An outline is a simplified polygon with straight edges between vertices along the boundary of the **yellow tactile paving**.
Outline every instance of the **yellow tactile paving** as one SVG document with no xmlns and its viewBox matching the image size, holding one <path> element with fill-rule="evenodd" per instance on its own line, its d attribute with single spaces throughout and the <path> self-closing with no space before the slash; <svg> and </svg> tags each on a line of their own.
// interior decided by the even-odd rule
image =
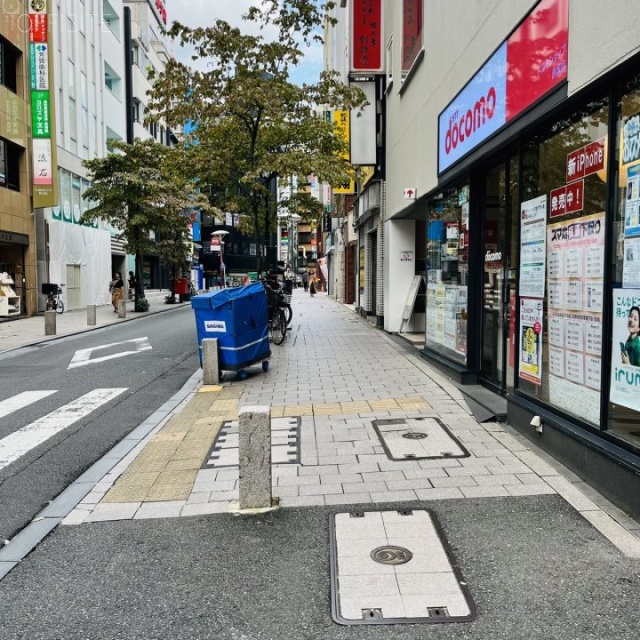
<svg viewBox="0 0 640 640">
<path fill-rule="evenodd" d="M 271 417 L 276 418 L 283 417 L 285 414 L 285 407 L 283 406 L 273 406 L 275 407 L 271 407 Z"/>
<path fill-rule="evenodd" d="M 223 414 L 223 415 L 229 412 L 237 412 L 239 400 L 234 398 L 230 399 L 218 399 L 213 402 L 209 410 L 210 413 Z"/>
<path fill-rule="evenodd" d="M 431 405 L 425 401 L 421 398 L 398 398 L 397 403 L 401 409 L 407 410 L 411 410 L 432 409 Z"/>
<path fill-rule="evenodd" d="M 368 401 L 372 411 L 381 411 L 396 410 L 401 409 L 395 399 L 391 399 L 377 400 L 372 400 Z"/>
<path fill-rule="evenodd" d="M 356 414 L 361 413 L 366 413 L 371 411 L 370 405 L 366 402 L 360 402 L 353 401 L 341 403 L 342 413 L 352 413 Z"/>
<path fill-rule="evenodd" d="M 288 405 L 284 407 L 284 415 L 288 416 L 297 417 L 295 416 L 313 415 L 314 411 L 314 405 Z"/>
<path fill-rule="evenodd" d="M 208 393 L 217 392 L 215 393 L 222 391 L 224 387 L 221 385 L 204 385 L 198 389 L 198 393 Z"/>
<path fill-rule="evenodd" d="M 313 405 L 313 413 L 316 415 L 323 415 L 342 414 L 342 408 L 340 402 L 334 403 L 319 403 Z"/>
</svg>

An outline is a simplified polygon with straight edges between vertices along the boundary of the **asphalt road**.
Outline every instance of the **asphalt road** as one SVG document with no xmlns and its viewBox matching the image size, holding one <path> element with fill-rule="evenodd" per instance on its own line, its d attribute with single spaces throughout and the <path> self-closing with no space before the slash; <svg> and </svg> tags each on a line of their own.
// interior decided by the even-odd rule
<svg viewBox="0 0 640 640">
<path fill-rule="evenodd" d="M 97 460 L 142 422 L 180 388 L 199 366 L 193 310 L 186 308 L 139 319 L 0 355 L 0 403 L 28 391 L 51 390 L 51 394 L 0 418 L 0 440 L 20 429 L 98 389 L 125 389 L 108 402 L 95 408 L 79 420 L 49 438 L 0 470 L 0 540 L 9 539 L 33 519 L 35 515 Z M 90 363 L 68 368 L 75 355 L 76 359 L 88 358 Z M 104 347 L 83 356 L 77 351 Z M 129 355 L 111 357 L 126 351 L 134 351 Z M 137 351 L 142 345 L 152 348 Z"/>
<path fill-rule="evenodd" d="M 222 514 L 203 517 L 109 522 L 59 527 L 0 583 L 0 637 L 4 640 L 203 640 L 400 640 L 441 639 L 460 640 L 637 640 L 640 614 L 637 600 L 640 584 L 640 563 L 627 559 L 559 496 L 534 497 L 455 500 L 383 505 L 383 509 L 433 508 L 477 607 L 477 620 L 466 623 L 342 626 L 331 620 L 329 553 L 329 512 L 358 510 L 372 506 L 287 509 L 259 517 Z"/>
</svg>

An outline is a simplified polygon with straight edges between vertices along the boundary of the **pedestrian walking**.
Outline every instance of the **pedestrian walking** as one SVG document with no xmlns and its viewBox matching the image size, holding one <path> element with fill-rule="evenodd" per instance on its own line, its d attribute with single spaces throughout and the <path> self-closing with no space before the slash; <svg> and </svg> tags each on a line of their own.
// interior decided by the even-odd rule
<svg viewBox="0 0 640 640">
<path fill-rule="evenodd" d="M 309 275 L 307 271 L 305 270 L 302 274 L 302 281 L 305 294 L 307 291 L 308 293 L 309 285 Z"/>
<path fill-rule="evenodd" d="M 311 271 L 309 274 L 309 288 L 310 296 L 312 297 L 315 295 L 316 291 L 316 286 L 314 274 Z"/>
<path fill-rule="evenodd" d="M 120 299 L 122 299 L 123 295 L 124 282 L 123 281 L 120 272 L 116 272 L 113 278 L 109 284 L 109 291 L 111 295 L 111 302 L 114 308 L 114 312 L 118 313 L 118 304 Z"/>
</svg>

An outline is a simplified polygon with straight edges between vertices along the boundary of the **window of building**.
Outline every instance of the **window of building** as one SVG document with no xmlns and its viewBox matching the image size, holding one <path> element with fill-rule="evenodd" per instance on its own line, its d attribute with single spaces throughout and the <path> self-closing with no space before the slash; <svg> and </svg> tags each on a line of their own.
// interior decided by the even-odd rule
<svg viewBox="0 0 640 640">
<path fill-rule="evenodd" d="M 640 74 L 624 87 L 617 105 L 618 118 L 615 156 L 617 160 L 617 182 L 612 255 L 613 265 L 613 285 L 612 354 L 608 427 L 613 434 L 640 446 L 640 396 L 638 392 L 640 385 L 640 161 Z"/>
<path fill-rule="evenodd" d="M 543 270 L 528 267 L 521 255 L 520 273 L 520 308 L 530 300 L 539 311 L 526 318 L 520 313 L 518 381 L 519 390 L 589 423 L 600 425 L 600 394 L 602 386 L 602 351 L 606 336 L 603 325 L 604 292 L 606 208 L 606 170 L 608 119 L 608 102 L 603 99 L 590 102 L 570 116 L 554 123 L 541 136 L 526 142 L 523 160 L 522 190 L 523 194 L 522 211 L 533 211 L 531 204 L 540 203 L 545 227 L 533 235 L 545 248 L 539 253 L 546 266 Z M 524 281 L 530 291 L 538 289 L 541 294 L 522 297 Z M 521 228 L 521 254 L 531 230 L 526 230 Z"/>
<path fill-rule="evenodd" d="M 423 47 L 423 38 L 422 34 L 423 28 L 423 0 L 403 0 L 402 17 L 403 21 L 402 40 L 402 74 L 403 78 L 407 75 Z"/>
<path fill-rule="evenodd" d="M 103 21 L 106 26 L 113 34 L 120 41 L 120 20 L 118 15 L 115 10 L 107 0 L 103 0 Z"/>
<path fill-rule="evenodd" d="M 116 98 L 121 99 L 121 79 L 113 69 L 105 61 L 104 70 L 105 86 Z"/>
<path fill-rule="evenodd" d="M 19 50 L 12 45 L 8 40 L 0 36 L 0 84 L 13 92 L 17 92 L 17 70 L 21 54 Z"/>
<path fill-rule="evenodd" d="M 459 362 L 465 364 L 467 359 L 467 307 L 469 267 L 468 263 L 469 223 L 469 183 L 463 183 L 440 194 L 427 204 L 427 245 L 426 250 L 427 266 L 426 325 L 426 347 Z"/>
</svg>

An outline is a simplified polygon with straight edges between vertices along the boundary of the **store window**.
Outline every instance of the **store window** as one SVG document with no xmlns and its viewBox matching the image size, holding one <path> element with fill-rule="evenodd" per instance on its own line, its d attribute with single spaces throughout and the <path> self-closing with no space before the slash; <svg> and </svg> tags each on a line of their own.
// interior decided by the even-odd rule
<svg viewBox="0 0 640 640">
<path fill-rule="evenodd" d="M 464 183 L 455 188 L 449 189 L 430 201 L 427 206 L 427 250 L 426 347 L 459 362 L 466 364 L 467 356 L 467 300 L 469 268 L 468 259 L 469 227 L 469 183 Z"/>
<path fill-rule="evenodd" d="M 640 446 L 640 74 L 624 88 L 624 94 L 617 104 L 618 117 L 616 142 L 617 182 L 612 256 L 613 262 L 613 286 L 612 353 L 608 426 L 611 433 Z"/>
<path fill-rule="evenodd" d="M 604 272 L 608 106 L 607 100 L 594 100 L 571 116 L 556 122 L 541 136 L 527 143 L 523 160 L 523 200 L 520 205 L 521 216 L 518 320 L 519 324 L 518 349 L 519 390 L 549 404 L 566 413 L 596 426 L 600 424 L 600 401 L 602 384 L 602 353 L 605 336 L 603 324 L 603 308 L 605 303 Z"/>
<path fill-rule="evenodd" d="M 0 84 L 15 93 L 17 92 L 17 70 L 19 66 L 20 51 L 7 40 L 0 35 Z"/>
</svg>

